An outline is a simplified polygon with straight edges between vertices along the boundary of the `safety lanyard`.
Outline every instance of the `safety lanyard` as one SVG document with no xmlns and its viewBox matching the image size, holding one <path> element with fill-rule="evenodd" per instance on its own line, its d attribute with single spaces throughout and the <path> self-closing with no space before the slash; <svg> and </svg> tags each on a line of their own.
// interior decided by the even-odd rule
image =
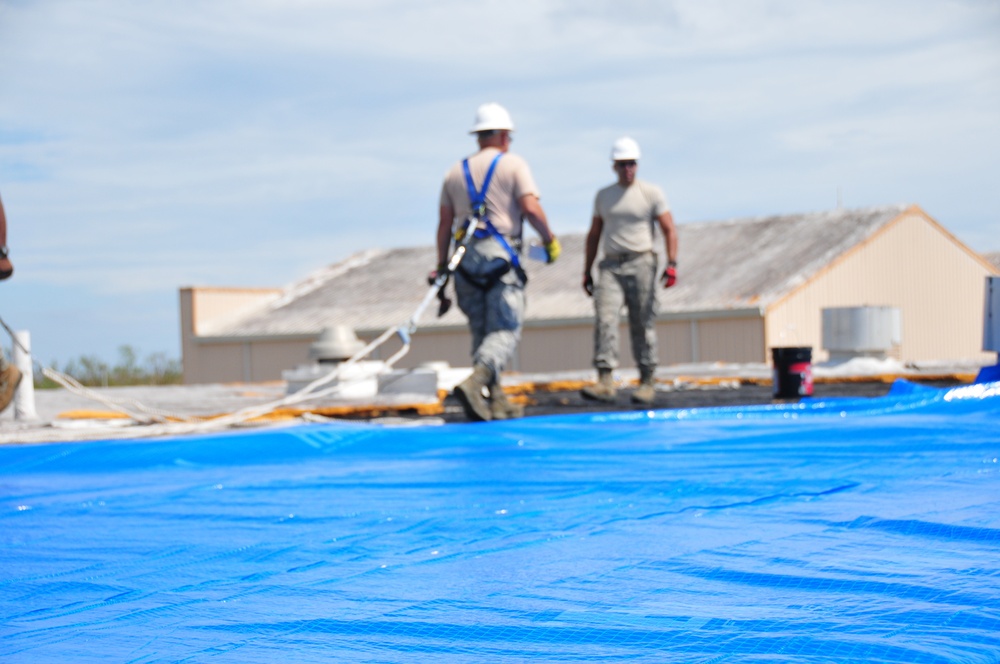
<svg viewBox="0 0 1000 664">
<path fill-rule="evenodd" d="M 483 222 L 488 233 L 498 240 L 502 247 L 507 251 L 511 258 L 511 264 L 520 270 L 519 256 L 495 227 L 486 215 L 486 195 L 497 164 L 504 153 L 500 152 L 493 159 L 487 171 L 481 190 L 477 190 L 469 168 L 468 159 L 463 159 L 463 168 L 473 216 L 475 220 Z M 465 231 L 475 233 L 480 232 L 474 227 Z"/>
</svg>

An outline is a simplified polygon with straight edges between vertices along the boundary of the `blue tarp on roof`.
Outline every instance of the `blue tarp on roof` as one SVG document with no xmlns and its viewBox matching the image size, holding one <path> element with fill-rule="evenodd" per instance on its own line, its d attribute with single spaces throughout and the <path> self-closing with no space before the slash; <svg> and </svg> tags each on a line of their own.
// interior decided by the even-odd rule
<svg viewBox="0 0 1000 664">
<path fill-rule="evenodd" d="M 899 382 L 885 398 L 820 400 L 794 405 L 543 417 L 487 424 L 401 427 L 346 423 L 163 440 L 0 447 L 0 660 L 7 662 L 215 662 L 749 661 L 826 662 L 1000 662 L 1000 382 L 940 390 Z"/>
</svg>

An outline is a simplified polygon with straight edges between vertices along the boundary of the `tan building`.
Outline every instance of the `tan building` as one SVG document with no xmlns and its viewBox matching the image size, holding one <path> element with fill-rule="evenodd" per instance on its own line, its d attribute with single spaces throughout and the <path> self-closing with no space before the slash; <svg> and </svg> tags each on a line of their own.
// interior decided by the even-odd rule
<svg viewBox="0 0 1000 664">
<path fill-rule="evenodd" d="M 827 359 L 822 346 L 822 310 L 832 307 L 895 307 L 901 311 L 902 341 L 889 354 L 902 361 L 971 361 L 986 364 L 995 362 L 995 354 L 982 352 L 984 280 L 998 269 L 965 246 L 917 206 L 883 206 L 871 208 L 679 225 L 679 282 L 674 288 L 660 291 L 658 326 L 661 366 L 691 362 L 768 363 L 770 347 L 810 346 L 816 363 Z M 365 341 L 408 320 L 427 292 L 425 274 L 436 262 L 433 246 L 366 251 L 320 270 L 286 289 L 191 287 L 180 289 L 184 383 L 275 380 L 286 370 L 306 362 L 309 346 L 326 326 L 348 325 Z M 587 369 L 592 364 L 593 304 L 580 287 L 585 235 L 560 235 L 564 253 L 555 265 L 528 262 L 527 312 L 522 343 L 511 369 L 535 372 Z M 469 366 L 470 340 L 463 317 L 456 307 L 438 319 L 432 305 L 419 322 L 410 351 L 397 365 L 404 368 L 442 359 L 454 366 Z M 385 359 L 401 345 L 395 338 L 372 357 Z M 632 366 L 627 334 L 622 335 L 623 366 Z"/>
</svg>

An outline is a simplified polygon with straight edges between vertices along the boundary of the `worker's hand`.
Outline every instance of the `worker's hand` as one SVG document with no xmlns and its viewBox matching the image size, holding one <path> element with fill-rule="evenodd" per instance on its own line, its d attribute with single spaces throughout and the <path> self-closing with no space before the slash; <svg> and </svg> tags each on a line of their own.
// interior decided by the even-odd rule
<svg viewBox="0 0 1000 664">
<path fill-rule="evenodd" d="M 669 288 L 675 285 L 677 280 L 677 271 L 676 264 L 668 264 L 661 277 L 664 288 Z"/>
<path fill-rule="evenodd" d="M 592 296 L 594 291 L 594 283 L 592 275 L 588 271 L 584 276 L 582 284 L 584 289 L 588 296 Z"/>
<path fill-rule="evenodd" d="M 12 276 L 14 268 L 8 257 L 3 257 L 5 258 L 0 259 L 0 280 L 4 280 Z"/>
<path fill-rule="evenodd" d="M 557 260 L 561 253 L 561 246 L 558 240 L 554 235 L 552 239 L 544 245 L 547 256 L 547 263 L 551 264 Z"/>
<path fill-rule="evenodd" d="M 449 275 L 447 273 L 447 263 L 440 263 L 437 268 L 429 272 L 427 276 L 427 281 L 428 285 L 433 285 L 441 274 L 446 274 L 445 280 L 442 287 L 447 283 Z"/>
</svg>

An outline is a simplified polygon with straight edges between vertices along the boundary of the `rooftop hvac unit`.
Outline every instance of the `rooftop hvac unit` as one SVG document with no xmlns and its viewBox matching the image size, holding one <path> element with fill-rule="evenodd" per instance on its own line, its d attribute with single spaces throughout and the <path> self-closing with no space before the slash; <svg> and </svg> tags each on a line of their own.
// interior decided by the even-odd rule
<svg viewBox="0 0 1000 664">
<path fill-rule="evenodd" d="M 822 345 L 829 353 L 831 361 L 844 360 L 856 357 L 871 357 L 884 359 L 890 350 L 901 343 L 901 312 L 897 307 L 877 306 L 845 307 L 826 308 L 822 310 Z"/>
<path fill-rule="evenodd" d="M 986 280 L 984 315 L 983 350 L 988 351 L 1000 352 L 1000 276 L 988 276 Z"/>
</svg>

